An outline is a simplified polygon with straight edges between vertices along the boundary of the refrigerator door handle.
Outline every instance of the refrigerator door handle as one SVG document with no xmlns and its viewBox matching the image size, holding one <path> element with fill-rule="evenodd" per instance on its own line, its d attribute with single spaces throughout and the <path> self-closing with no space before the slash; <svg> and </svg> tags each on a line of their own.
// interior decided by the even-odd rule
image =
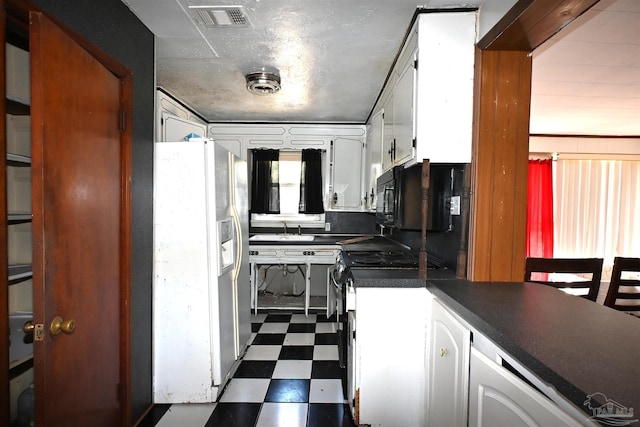
<svg viewBox="0 0 640 427">
<path fill-rule="evenodd" d="M 231 208 L 234 227 L 234 233 L 236 245 L 236 253 L 234 258 L 236 262 L 234 266 L 233 278 L 236 283 L 238 283 L 239 276 L 241 263 L 243 261 L 242 257 L 243 251 L 243 241 L 241 233 L 241 225 L 239 217 L 234 204 L 234 206 Z"/>
</svg>

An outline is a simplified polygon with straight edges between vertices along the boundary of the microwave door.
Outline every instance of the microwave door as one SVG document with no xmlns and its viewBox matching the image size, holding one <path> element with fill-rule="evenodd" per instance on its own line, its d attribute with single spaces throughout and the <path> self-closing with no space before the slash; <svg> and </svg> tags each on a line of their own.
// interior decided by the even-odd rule
<svg viewBox="0 0 640 427">
<path fill-rule="evenodd" d="M 386 187 L 384 191 L 384 211 L 385 217 L 389 218 L 388 217 L 393 214 L 394 199 L 393 188 L 387 187 Z"/>
</svg>

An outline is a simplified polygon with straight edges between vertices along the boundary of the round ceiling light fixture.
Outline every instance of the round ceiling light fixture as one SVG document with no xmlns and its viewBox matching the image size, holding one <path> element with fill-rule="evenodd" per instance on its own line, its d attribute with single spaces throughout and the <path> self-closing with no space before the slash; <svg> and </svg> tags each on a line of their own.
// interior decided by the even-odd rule
<svg viewBox="0 0 640 427">
<path fill-rule="evenodd" d="M 279 74 L 275 72 L 261 71 L 253 72 L 246 75 L 246 86 L 248 91 L 255 94 L 262 95 L 274 94 L 280 90 L 281 86 L 281 82 Z"/>
</svg>

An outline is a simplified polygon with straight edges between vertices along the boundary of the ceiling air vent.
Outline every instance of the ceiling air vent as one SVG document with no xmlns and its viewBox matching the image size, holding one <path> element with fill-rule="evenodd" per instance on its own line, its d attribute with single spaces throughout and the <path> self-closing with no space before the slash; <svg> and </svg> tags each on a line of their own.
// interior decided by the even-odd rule
<svg viewBox="0 0 640 427">
<path fill-rule="evenodd" d="M 242 6 L 190 6 L 191 11 L 194 18 L 197 22 L 206 27 L 230 28 L 233 27 L 249 27 L 250 23 L 244 11 Z"/>
</svg>

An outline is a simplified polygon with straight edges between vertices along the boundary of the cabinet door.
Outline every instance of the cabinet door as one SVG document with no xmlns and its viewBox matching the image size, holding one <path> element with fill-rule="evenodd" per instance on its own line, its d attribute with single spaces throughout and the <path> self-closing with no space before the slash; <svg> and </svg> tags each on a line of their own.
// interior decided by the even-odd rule
<svg viewBox="0 0 640 427">
<path fill-rule="evenodd" d="M 427 417 L 429 425 L 444 426 L 467 426 L 467 399 L 470 343 L 470 331 L 465 327 L 435 299 L 432 305 L 431 338 L 431 354 L 428 381 L 428 394 Z"/>
<path fill-rule="evenodd" d="M 500 425 L 509 426 L 576 426 L 581 424 L 568 415 L 543 395 L 510 372 L 487 357 L 474 348 L 471 349 L 470 376 L 469 426 L 496 426 Z"/>
<path fill-rule="evenodd" d="M 365 149 L 365 188 L 367 205 L 366 210 L 375 211 L 376 204 L 375 200 L 376 192 L 376 185 L 377 177 L 381 174 L 382 162 L 381 154 L 383 139 L 384 126 L 383 111 L 379 111 L 372 118 L 367 130 L 367 141 Z"/>
<path fill-rule="evenodd" d="M 331 208 L 341 210 L 359 210 L 363 208 L 362 173 L 362 162 L 364 145 L 361 139 L 355 138 L 338 138 L 333 141 L 333 167 L 331 183 Z"/>
<path fill-rule="evenodd" d="M 394 164 L 401 164 L 413 157 L 414 152 L 413 148 L 414 134 L 414 113 L 415 61 L 410 59 L 400 75 L 394 91 L 394 137 L 395 141 L 393 161 Z"/>
<path fill-rule="evenodd" d="M 382 170 L 383 172 L 390 169 L 394 164 L 393 159 L 395 142 L 394 135 L 394 100 L 393 95 L 392 94 L 384 105 L 382 112 L 383 121 L 382 126 L 383 130 L 382 141 L 382 151 L 381 155 L 382 159 Z"/>
<path fill-rule="evenodd" d="M 381 426 L 426 426 L 424 405 L 426 400 L 425 392 L 426 364 L 426 327 L 425 314 L 427 310 L 427 301 L 426 288 L 378 288 L 358 287 L 356 278 L 356 310 L 358 319 L 356 335 L 357 343 L 356 379 L 358 385 L 356 389 L 357 424 Z"/>
<path fill-rule="evenodd" d="M 165 112 L 162 112 L 162 126 L 161 141 L 182 141 L 186 140 L 186 137 L 192 134 L 196 134 L 200 137 L 207 137 L 207 127 L 206 125 L 184 119 Z"/>
<path fill-rule="evenodd" d="M 419 44 L 416 99 L 418 121 L 416 125 L 417 151 L 416 160 L 430 159 L 431 163 L 471 163 L 471 151 L 473 112 L 473 91 L 476 25 L 476 12 L 443 12 L 437 13 L 421 14 L 418 19 L 419 25 Z"/>
</svg>

